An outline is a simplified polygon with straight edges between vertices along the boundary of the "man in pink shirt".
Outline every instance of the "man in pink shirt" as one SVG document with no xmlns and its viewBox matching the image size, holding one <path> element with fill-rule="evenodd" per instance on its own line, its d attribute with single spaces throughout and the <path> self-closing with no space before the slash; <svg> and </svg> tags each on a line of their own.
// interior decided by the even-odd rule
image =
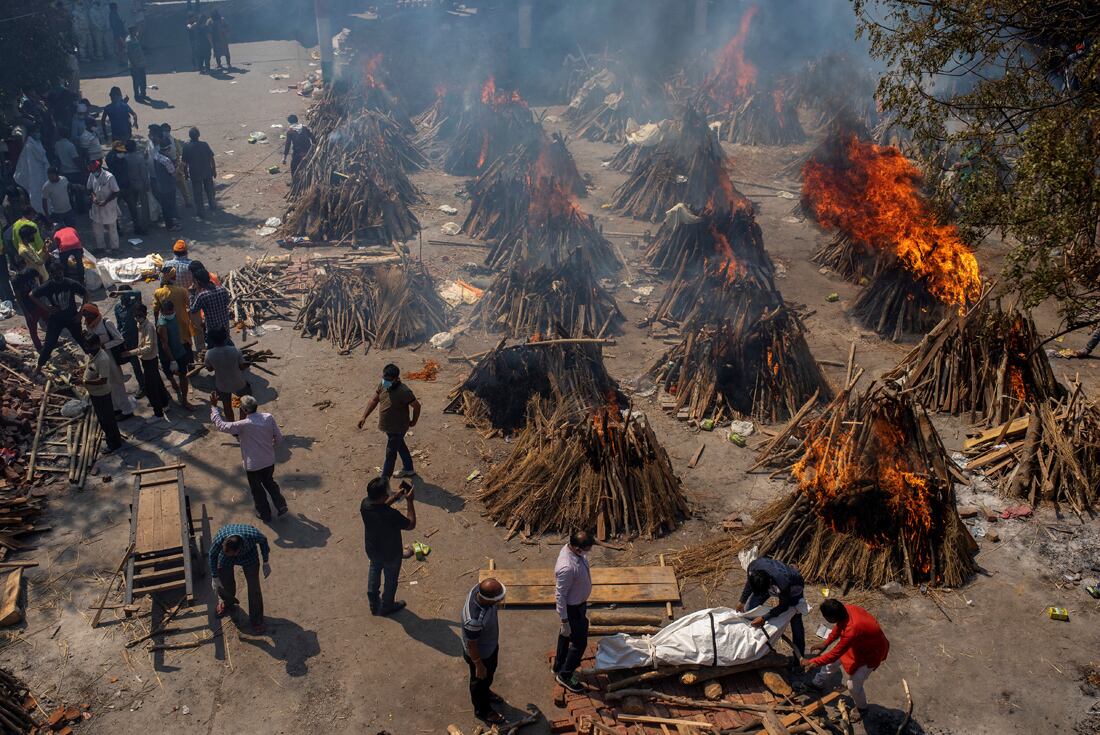
<svg viewBox="0 0 1100 735">
<path fill-rule="evenodd" d="M 583 657 L 588 642 L 588 620 L 586 614 L 587 601 L 592 591 L 591 574 L 587 557 L 595 542 L 592 534 L 586 531 L 577 531 L 571 534 L 569 543 L 562 547 L 555 566 L 555 604 L 561 623 L 553 669 L 558 684 L 574 692 L 584 691 L 584 687 L 577 679 L 575 673 Z"/>
<path fill-rule="evenodd" d="M 240 398 L 240 408 L 241 420 L 230 422 L 225 421 L 218 406 L 219 397 L 216 391 L 210 397 L 211 419 L 218 431 L 238 436 L 248 481 L 258 517 L 265 522 L 271 522 L 271 510 L 268 500 L 269 495 L 279 517 L 288 511 L 287 504 L 273 476 L 275 461 L 275 447 L 282 442 L 283 436 L 274 418 L 270 413 L 258 412 L 258 404 L 255 398 L 247 395 Z"/>
</svg>

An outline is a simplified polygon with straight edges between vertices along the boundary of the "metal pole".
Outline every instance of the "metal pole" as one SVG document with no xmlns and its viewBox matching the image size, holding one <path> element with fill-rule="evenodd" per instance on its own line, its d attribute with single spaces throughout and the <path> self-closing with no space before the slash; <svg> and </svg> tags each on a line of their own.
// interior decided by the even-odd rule
<svg viewBox="0 0 1100 735">
<path fill-rule="evenodd" d="M 322 77 L 326 86 L 335 81 L 334 70 L 334 57 L 332 43 L 333 36 L 329 5 L 329 0 L 314 0 L 318 40 L 320 52 Z"/>
</svg>

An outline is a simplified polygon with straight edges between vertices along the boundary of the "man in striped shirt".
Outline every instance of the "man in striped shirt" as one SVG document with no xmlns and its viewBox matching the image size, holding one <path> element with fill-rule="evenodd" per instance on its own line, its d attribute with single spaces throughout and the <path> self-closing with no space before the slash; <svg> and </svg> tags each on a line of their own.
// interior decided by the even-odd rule
<svg viewBox="0 0 1100 735">
<path fill-rule="evenodd" d="M 218 616 L 233 615 L 239 606 L 236 592 L 235 565 L 243 569 L 248 588 L 248 608 L 250 624 L 257 635 L 266 632 L 262 595 L 259 576 L 261 569 L 260 561 L 262 556 L 262 570 L 264 578 L 268 577 L 271 571 L 269 560 L 270 547 L 266 537 L 255 527 L 245 524 L 228 524 L 219 530 L 212 540 L 208 557 L 210 572 L 219 600 L 216 610 Z"/>
<path fill-rule="evenodd" d="M 193 322 L 201 315 L 201 321 L 204 326 L 205 341 L 209 341 L 208 335 L 219 329 L 230 332 L 230 315 L 229 306 L 230 298 L 227 289 L 214 282 L 209 271 L 198 261 L 192 261 L 189 269 L 194 281 L 194 294 L 191 298 L 189 308 Z"/>
</svg>

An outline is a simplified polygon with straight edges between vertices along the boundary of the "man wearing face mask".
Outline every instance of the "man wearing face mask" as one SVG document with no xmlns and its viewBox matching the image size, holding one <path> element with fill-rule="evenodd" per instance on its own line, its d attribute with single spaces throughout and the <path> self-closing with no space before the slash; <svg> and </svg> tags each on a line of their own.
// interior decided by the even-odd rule
<svg viewBox="0 0 1100 735">
<path fill-rule="evenodd" d="M 498 661 L 499 645 L 498 605 L 506 596 L 506 587 L 495 578 L 488 578 L 473 587 L 467 595 L 461 613 L 461 628 L 464 651 L 463 656 L 470 670 L 469 688 L 475 716 L 489 725 L 503 725 L 506 719 L 491 705 L 503 703 L 503 699 L 491 690 Z"/>
<path fill-rule="evenodd" d="M 387 443 L 382 473 L 382 478 L 397 477 L 410 477 L 416 475 L 411 454 L 405 442 L 405 436 L 409 429 L 417 424 L 421 410 L 421 405 L 411 390 L 400 379 L 400 370 L 395 364 L 387 364 L 383 369 L 383 378 L 358 424 L 358 428 L 362 430 L 367 419 L 374 410 L 379 407 L 379 429 L 387 435 Z M 403 469 L 394 474 L 396 459 L 399 454 L 401 458 Z"/>
<path fill-rule="evenodd" d="M 571 534 L 569 541 L 560 551 L 555 567 L 555 604 L 561 623 L 553 669 L 556 681 L 571 692 L 582 692 L 586 689 L 576 678 L 575 671 L 579 666 L 588 642 L 587 602 L 592 590 L 591 574 L 587 557 L 595 543 L 591 533 L 581 530 Z"/>
<path fill-rule="evenodd" d="M 92 194 L 92 206 L 89 213 L 97 248 L 98 255 L 114 252 L 119 249 L 119 239 L 117 229 L 119 210 L 117 199 L 121 190 L 113 174 L 102 167 L 102 162 L 94 159 L 89 166 L 90 172 L 86 187 Z"/>
</svg>

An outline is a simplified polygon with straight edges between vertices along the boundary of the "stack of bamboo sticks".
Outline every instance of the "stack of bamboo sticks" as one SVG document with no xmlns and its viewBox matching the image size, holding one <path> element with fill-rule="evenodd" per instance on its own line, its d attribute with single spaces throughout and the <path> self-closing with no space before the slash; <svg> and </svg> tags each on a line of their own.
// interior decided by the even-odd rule
<svg viewBox="0 0 1100 735">
<path fill-rule="evenodd" d="M 289 282 L 283 273 L 290 262 L 289 256 L 263 257 L 255 262 L 251 262 L 238 269 L 229 272 L 223 280 L 223 286 L 229 291 L 231 318 L 236 325 L 244 329 L 252 328 L 269 319 L 289 320 L 295 299 L 286 293 L 284 288 Z"/>
<path fill-rule="evenodd" d="M 51 475 L 66 475 L 71 483 L 80 489 L 84 488 L 89 473 L 96 460 L 103 439 L 103 435 L 93 411 L 87 405 L 78 416 L 72 417 L 62 416 L 61 408 L 72 399 L 71 395 L 57 391 L 53 382 L 50 378 L 46 383 L 43 399 L 40 405 L 27 470 L 26 481 L 30 482 L 36 478 Z"/>
</svg>

